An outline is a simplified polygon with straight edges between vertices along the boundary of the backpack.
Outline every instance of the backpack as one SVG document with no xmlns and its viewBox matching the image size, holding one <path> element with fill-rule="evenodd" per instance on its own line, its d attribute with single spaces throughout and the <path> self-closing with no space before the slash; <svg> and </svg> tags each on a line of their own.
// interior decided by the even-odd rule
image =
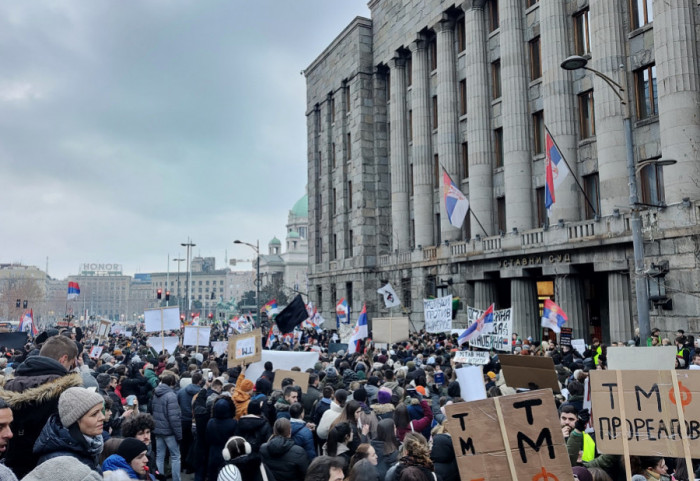
<svg viewBox="0 0 700 481">
<path fill-rule="evenodd" d="M 206 407 L 207 397 L 207 388 L 202 388 L 198 393 L 194 395 L 192 403 L 193 413 L 193 418 L 208 416 L 209 412 Z"/>
</svg>

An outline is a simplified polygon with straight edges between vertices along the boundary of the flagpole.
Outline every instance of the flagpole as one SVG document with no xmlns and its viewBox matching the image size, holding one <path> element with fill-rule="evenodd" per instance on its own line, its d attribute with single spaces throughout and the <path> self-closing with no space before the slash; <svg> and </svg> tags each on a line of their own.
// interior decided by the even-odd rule
<svg viewBox="0 0 700 481">
<path fill-rule="evenodd" d="M 546 131 L 557 149 L 561 155 L 561 157 L 582 193 L 585 199 L 589 206 L 593 211 L 595 215 L 599 215 L 596 209 L 593 205 L 582 186 L 579 182 L 576 175 L 574 170 L 571 167 L 563 154 L 562 150 L 559 147 L 555 139 L 552 135 L 547 126 L 545 125 Z"/>
<path fill-rule="evenodd" d="M 486 236 L 488 237 L 489 235 L 478 218 L 473 212 L 473 208 L 472 210 L 470 205 L 469 208 L 469 212 L 474 218 Z M 444 173 L 447 175 L 451 182 L 451 183 L 456 185 L 454 181 L 447 170 L 442 163 L 441 165 L 440 163 L 441 168 L 442 168 Z"/>
</svg>

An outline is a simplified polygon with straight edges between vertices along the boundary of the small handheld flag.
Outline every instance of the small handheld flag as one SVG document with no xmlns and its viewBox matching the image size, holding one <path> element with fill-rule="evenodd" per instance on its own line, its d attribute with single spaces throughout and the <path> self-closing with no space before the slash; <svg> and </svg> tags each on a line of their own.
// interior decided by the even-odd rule
<svg viewBox="0 0 700 481">
<path fill-rule="evenodd" d="M 556 304 L 547 298 L 544 303 L 543 315 L 541 319 L 541 326 L 552 330 L 556 333 L 561 333 L 561 328 L 568 320 L 566 313 Z"/>
<path fill-rule="evenodd" d="M 466 329 L 462 332 L 458 338 L 458 346 L 477 337 L 482 334 L 488 333 L 492 331 L 494 324 L 494 304 L 491 304 L 487 310 L 474 322 Z"/>
<path fill-rule="evenodd" d="M 443 167 L 443 192 L 444 202 L 450 224 L 457 228 L 461 228 L 465 218 L 469 210 L 469 201 L 461 191 L 454 183 Z"/>
<path fill-rule="evenodd" d="M 32 336 L 36 336 L 38 334 L 38 330 L 33 320 L 33 309 L 31 309 L 25 313 L 19 324 L 18 329 L 19 332 L 29 332 Z"/>
<path fill-rule="evenodd" d="M 348 343 L 348 354 L 352 354 L 358 351 L 359 347 L 360 341 L 368 337 L 368 325 L 367 316 L 366 305 L 363 305 L 363 308 L 359 316 L 355 327 L 352 335 Z"/>
<path fill-rule="evenodd" d="M 75 282 L 72 281 L 68 283 L 67 300 L 72 300 L 77 299 L 80 293 L 79 283 Z"/>
</svg>

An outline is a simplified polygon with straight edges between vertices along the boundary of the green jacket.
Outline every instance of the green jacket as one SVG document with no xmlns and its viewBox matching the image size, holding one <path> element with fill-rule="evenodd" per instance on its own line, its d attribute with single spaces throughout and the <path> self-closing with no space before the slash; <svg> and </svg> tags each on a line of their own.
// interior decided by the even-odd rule
<svg viewBox="0 0 700 481">
<path fill-rule="evenodd" d="M 159 382 L 158 376 L 156 374 L 152 369 L 145 369 L 144 372 L 144 376 L 148 382 L 152 385 L 153 388 L 156 388 L 158 386 Z"/>
</svg>

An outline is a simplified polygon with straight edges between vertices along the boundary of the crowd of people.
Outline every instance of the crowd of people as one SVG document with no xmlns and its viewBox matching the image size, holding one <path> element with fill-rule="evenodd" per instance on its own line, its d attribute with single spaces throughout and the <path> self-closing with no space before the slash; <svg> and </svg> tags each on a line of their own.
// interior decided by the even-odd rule
<svg viewBox="0 0 700 481">
<path fill-rule="evenodd" d="M 90 329 L 50 329 L 19 350 L 3 348 L 0 363 L 0 480 L 181 480 L 183 472 L 198 481 L 342 481 L 460 481 L 460 474 L 444 406 L 465 401 L 455 374 L 455 351 L 463 349 L 450 334 L 412 333 L 406 342 L 379 347 L 367 339 L 356 354 L 330 348 L 329 333 L 306 332 L 292 344 L 276 342 L 268 348 L 284 351 L 315 351 L 319 361 L 308 371 L 308 385 L 297 385 L 293 378 L 275 379 L 279 369 L 302 370 L 295 366 L 276 366 L 266 361 L 262 374 L 255 379 L 246 378 L 246 365 L 228 368 L 226 355 L 216 355 L 212 350 L 178 347 L 175 353 L 158 353 L 147 344 L 145 333 L 135 330 L 129 338 L 118 334 L 100 343 L 103 352 L 95 360 L 87 354 L 98 342 Z M 584 387 L 589 371 L 606 367 L 607 348 L 596 339 L 583 352 L 548 341 L 537 342 L 514 334 L 511 347 L 514 354 L 552 357 L 562 392 L 554 396 L 573 471 L 579 481 L 614 481 L 626 479 L 622 456 L 598 453 L 594 432 L 587 428 L 589 413 L 584 407 Z M 632 457 L 634 481 L 672 478 L 678 481 L 694 479 L 700 472 L 689 475 L 684 462 L 660 457 Z M 482 376 L 489 397 L 515 394 L 501 372 L 498 352 L 491 351 Z M 700 349 L 696 356 L 694 339 L 679 331 L 675 339 L 677 368 L 700 368 Z M 663 345 L 659 331 L 647 344 Z M 227 333 L 214 327 L 212 338 L 224 338 Z"/>
</svg>

